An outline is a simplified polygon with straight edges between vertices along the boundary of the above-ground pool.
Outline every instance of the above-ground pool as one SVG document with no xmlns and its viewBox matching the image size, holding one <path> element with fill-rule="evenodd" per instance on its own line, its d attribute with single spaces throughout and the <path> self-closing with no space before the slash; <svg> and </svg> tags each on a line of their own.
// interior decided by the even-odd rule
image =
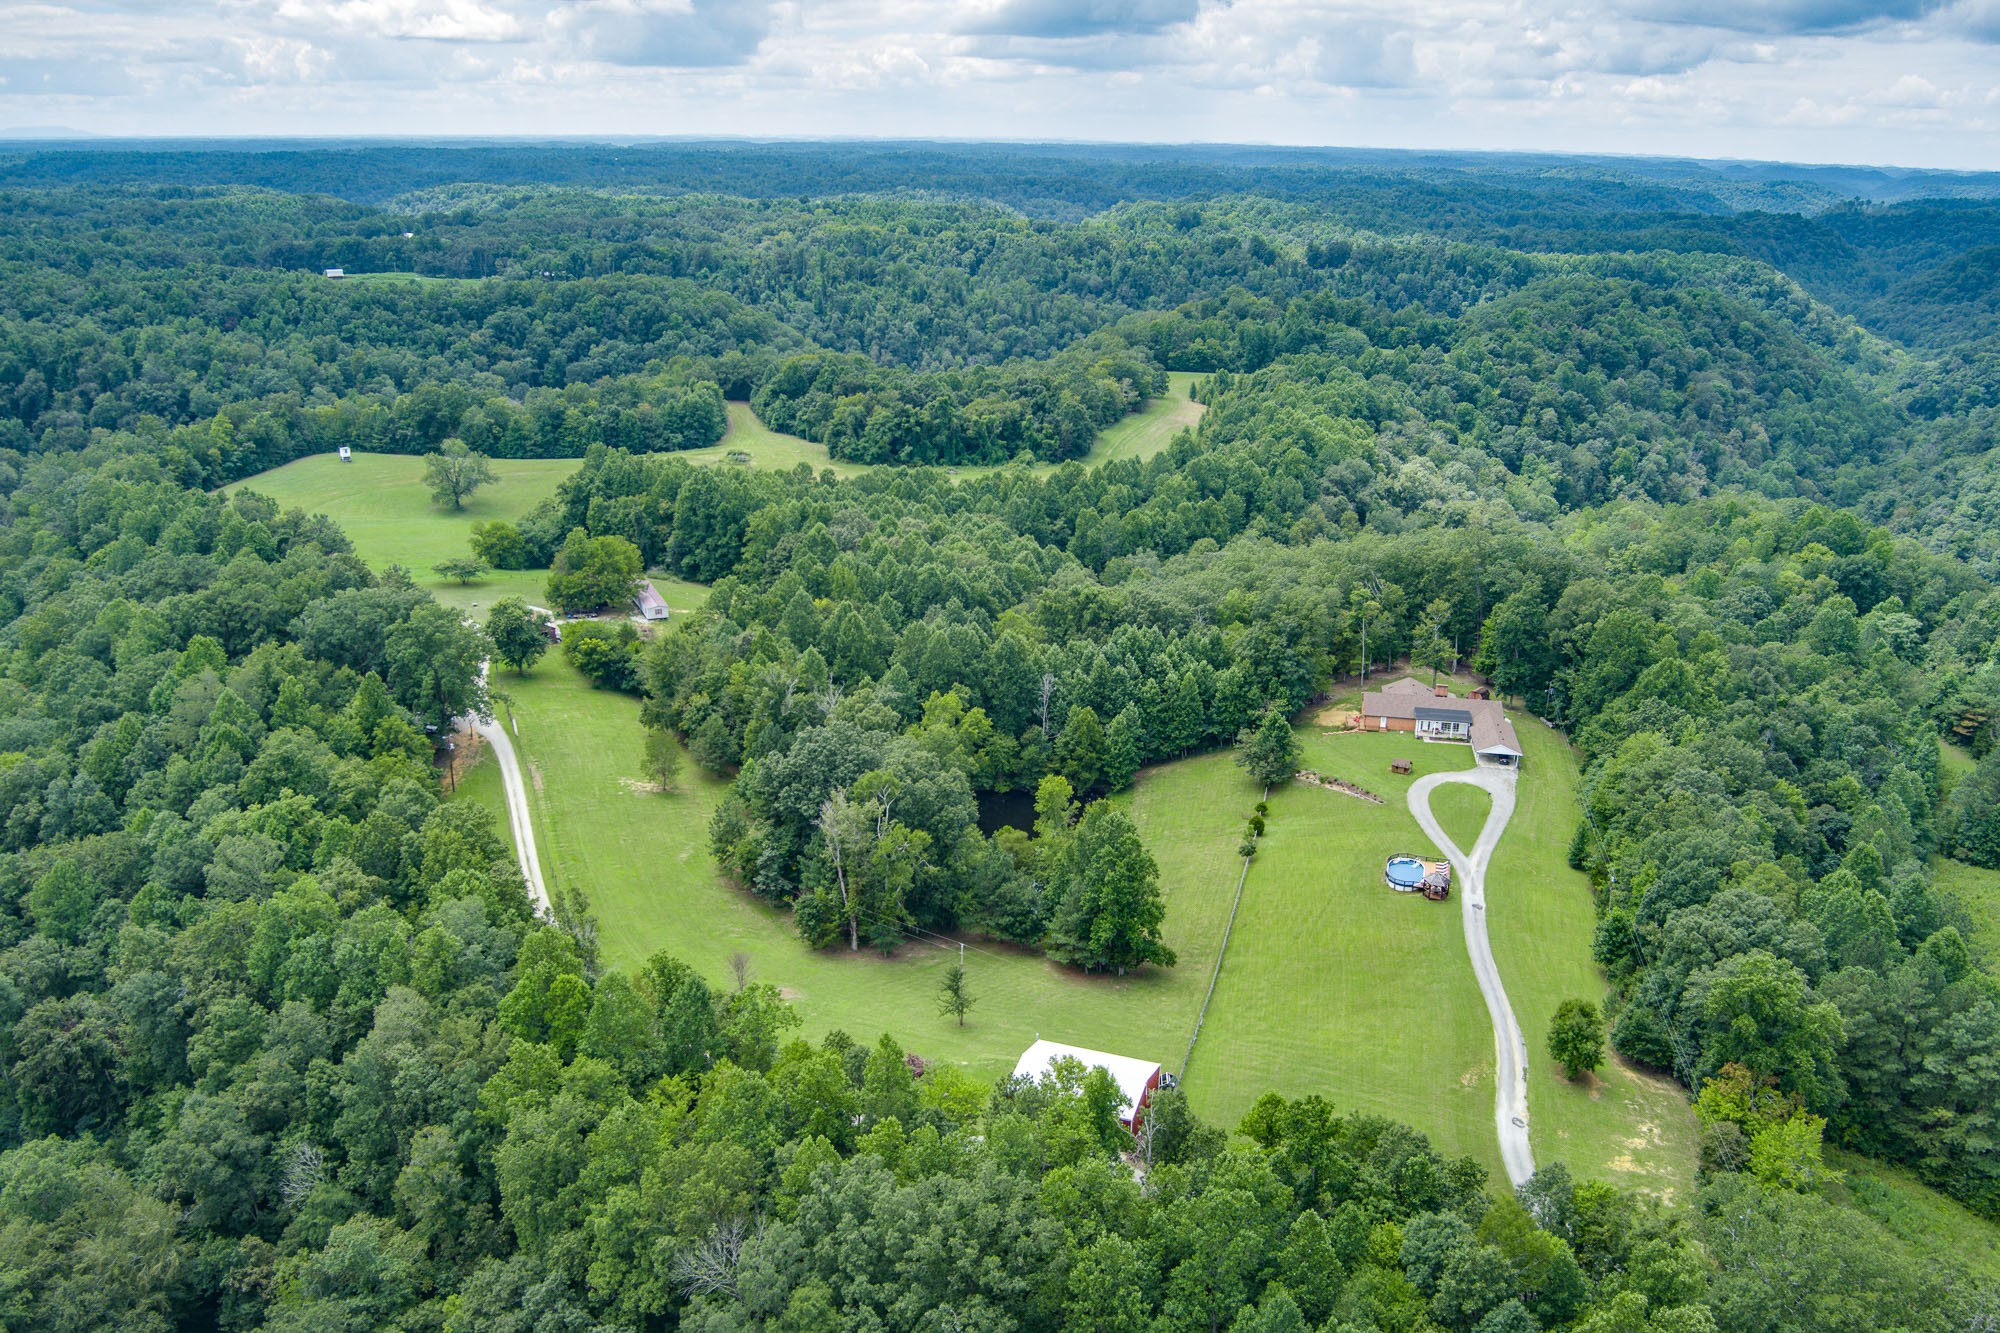
<svg viewBox="0 0 2000 1333">
<path fill-rule="evenodd" d="M 1416 888 L 1424 883 L 1428 870 L 1425 863 L 1413 857 L 1400 856 L 1390 858 L 1385 864 L 1385 875 L 1392 884 L 1404 888 Z"/>
</svg>

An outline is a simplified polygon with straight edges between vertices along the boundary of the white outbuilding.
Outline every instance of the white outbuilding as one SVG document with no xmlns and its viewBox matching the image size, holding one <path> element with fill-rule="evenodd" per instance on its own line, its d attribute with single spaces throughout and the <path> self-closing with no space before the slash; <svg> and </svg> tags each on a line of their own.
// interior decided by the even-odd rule
<svg viewBox="0 0 2000 1333">
<path fill-rule="evenodd" d="M 1119 1117 L 1127 1128 L 1136 1129 L 1153 1091 L 1160 1086 L 1163 1070 L 1157 1062 L 1113 1054 L 1038 1039 L 1020 1058 L 1014 1070 L 1015 1077 L 1038 1082 L 1053 1069 L 1057 1061 L 1065 1057 L 1076 1060 L 1088 1069 L 1101 1067 L 1109 1074 L 1125 1099 Z"/>
</svg>

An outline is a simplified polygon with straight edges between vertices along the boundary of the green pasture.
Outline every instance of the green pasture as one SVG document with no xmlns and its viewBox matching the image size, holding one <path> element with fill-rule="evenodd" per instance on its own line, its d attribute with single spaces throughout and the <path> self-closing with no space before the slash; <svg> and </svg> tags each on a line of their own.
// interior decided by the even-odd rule
<svg viewBox="0 0 2000 1333">
<path fill-rule="evenodd" d="M 1912 1172 L 1829 1147 L 1826 1154 L 1827 1164 L 1845 1173 L 1845 1179 L 1824 1189 L 1828 1197 L 1865 1215 L 1886 1233 L 1885 1239 L 1920 1260 L 1946 1259 L 1977 1279 L 2000 1288 L 2000 1229 L 1918 1179 Z"/>
<path fill-rule="evenodd" d="M 1938 856 L 1933 859 L 1930 869 L 1933 886 L 1943 895 L 1961 907 L 1972 928 L 1968 942 L 1989 968 L 2000 967 L 2000 871 Z"/>
<path fill-rule="evenodd" d="M 728 402 L 728 432 L 719 444 L 675 455 L 694 463 L 719 463 L 788 470 L 804 462 L 816 472 L 830 467 L 839 476 L 853 476 L 869 471 L 872 465 L 832 459 L 826 446 L 768 429 L 746 402 Z M 1170 387 L 1165 397 L 1147 400 L 1140 410 L 1100 432 L 1083 462 L 1094 464 L 1128 458 L 1145 459 L 1163 450 L 1180 431 L 1196 425 L 1205 407 L 1189 398 L 1189 389 L 1199 376 L 1189 372 L 1169 372 Z M 970 477 L 993 471 L 993 466 L 962 466 L 947 469 L 953 476 Z M 1037 464 L 1036 472 L 1054 472 L 1055 464 Z M 732 454 L 745 455 L 743 459 L 730 459 Z"/>
<path fill-rule="evenodd" d="M 595 690 L 554 653 L 525 678 L 502 672 L 494 679 L 529 777 L 544 871 L 554 885 L 581 886 L 598 920 L 606 962 L 628 967 L 665 948 L 722 982 L 737 951 L 795 1002 L 811 1035 L 839 1027 L 863 1037 L 887 1030 L 927 1056 L 955 1060 L 981 1076 L 1001 1073 L 1036 1035 L 1181 1064 L 1236 888 L 1242 827 L 1260 793 L 1223 752 L 1149 769 L 1124 798 L 1159 864 L 1178 967 L 1121 978 L 1089 977 L 987 940 L 968 940 L 967 962 L 977 1005 L 963 1030 L 936 1014 L 935 985 L 956 948 L 912 942 L 891 958 L 805 950 L 784 913 L 721 881 L 707 849 L 707 824 L 726 785 L 687 763 L 676 793 L 650 791 L 641 770 L 636 700 Z M 1429 850 L 1403 803 L 1412 777 L 1470 763 L 1466 749 L 1305 726 L 1306 765 L 1383 795 L 1384 805 L 1296 783 L 1273 793 L 1270 826 L 1247 880 L 1241 916 L 1187 1083 L 1199 1111 L 1232 1127 L 1260 1092 L 1313 1093 L 1422 1126 L 1446 1151 L 1470 1153 L 1494 1167 L 1491 1030 L 1465 955 L 1457 908 L 1386 890 L 1380 864 L 1390 852 Z M 1538 1053 L 1547 1016 L 1564 995 L 1604 995 L 1589 954 L 1592 918 L 1587 885 L 1562 863 L 1574 814 L 1575 762 L 1557 735 L 1521 718 L 1528 759 L 1516 818 L 1495 859 L 1493 944 L 1531 1046 L 1536 1147 L 1543 1160 L 1561 1156 L 1580 1172 L 1670 1191 L 1688 1178 L 1692 1136 L 1684 1100 L 1672 1087 L 1614 1068 L 1584 1088 L 1560 1083 Z M 495 573 L 466 587 L 436 581 L 429 567 L 464 552 L 473 521 L 522 516 L 576 466 L 572 460 L 495 461 L 501 480 L 454 513 L 430 504 L 419 458 L 362 454 L 352 463 L 306 458 L 244 484 L 277 500 L 334 517 L 372 567 L 401 562 L 445 602 L 478 615 L 501 595 L 539 600 L 546 572 Z M 1484 794 L 1448 785 L 1433 801 L 1446 828 L 1469 849 L 1485 816 Z M 769 466 L 791 466 L 810 445 L 765 431 L 737 404 L 733 439 L 766 448 Z M 460 792 L 504 817 L 496 766 L 485 762 L 466 773 Z M 677 613 L 700 605 L 706 589 L 657 574 L 654 582 Z M 1148 449 L 1136 419 L 1106 449 Z M 1414 775 L 1390 775 L 1390 758 L 1413 759 Z M 1169 398 L 1147 407 L 1162 417 L 1183 407 Z"/>
<path fill-rule="evenodd" d="M 1200 420 L 1205 406 L 1190 398 L 1190 389 L 1200 376 L 1192 372 L 1168 372 L 1169 388 L 1164 397 L 1147 400 L 1142 409 L 1100 432 L 1086 461 L 1093 463 L 1131 458 L 1144 460 L 1164 450 L 1183 429 L 1192 430 Z"/>
<path fill-rule="evenodd" d="M 768 429 L 745 402 L 726 403 L 728 430 L 719 444 L 705 448 L 678 452 L 674 456 L 695 464 L 729 463 L 731 453 L 747 455 L 747 461 L 740 465 L 788 471 L 801 463 L 808 464 L 816 472 L 830 468 L 839 476 L 850 477 L 867 472 L 870 466 L 832 459 L 826 446 Z"/>
<path fill-rule="evenodd" d="M 1292 1096 L 1317 1091 L 1335 1102 L 1419 1125 L 1446 1151 L 1473 1155 L 1501 1178 L 1493 1126 L 1494 1058 L 1492 1028 L 1466 954 L 1459 906 L 1392 892 L 1382 882 L 1382 861 L 1395 852 L 1433 853 L 1406 806 L 1409 787 L 1419 776 L 1471 766 L 1469 749 L 1421 743 L 1405 733 L 1353 733 L 1311 722 L 1300 729 L 1304 767 L 1380 795 L 1382 804 L 1297 782 L 1273 793 L 1268 830 L 1250 875 L 1228 958 L 1188 1079 L 1190 1090 L 1209 1090 L 1217 1117 L 1230 1124 L 1267 1086 Z M 1563 1159 L 1576 1173 L 1676 1197 L 1692 1185 L 1695 1131 L 1685 1096 L 1671 1083 L 1613 1066 L 1574 1086 L 1561 1079 L 1544 1054 L 1547 1022 L 1562 997 L 1604 1000 L 1608 990 L 1589 953 L 1595 918 L 1586 878 L 1565 865 L 1575 811 L 1576 759 L 1558 734 L 1519 712 L 1514 717 L 1527 757 L 1519 779 L 1516 810 L 1488 872 L 1489 938 L 1529 1048 L 1531 1136 L 1539 1163 Z M 1448 835 L 1469 852 L 1489 811 L 1489 797 L 1474 787 L 1446 783 L 1432 793 L 1432 807 Z M 1330 720 L 1359 703 L 1357 690 L 1320 714 Z M 1413 761 L 1408 776 L 1389 771 L 1396 758 Z"/>
<path fill-rule="evenodd" d="M 468 585 L 437 578 L 432 567 L 440 561 L 468 555 L 471 525 L 492 519 L 519 520 L 578 467 L 577 459 L 491 460 L 499 481 L 478 491 L 456 511 L 434 505 L 422 481 L 424 466 L 421 457 L 358 452 L 348 464 L 330 454 L 314 455 L 257 475 L 238 486 L 269 496 L 284 507 L 325 514 L 338 522 L 371 568 L 401 562 L 440 602 L 474 612 L 507 595 L 540 601 L 546 571 L 492 571 Z M 824 446 L 768 429 L 745 402 L 727 403 L 729 429 L 718 445 L 673 455 L 694 464 L 730 465 L 730 454 L 748 455 L 746 466 L 788 470 L 802 463 L 851 477 L 870 470 L 869 465 L 832 460 Z M 1101 433 L 1086 462 L 1149 457 L 1199 418 L 1202 407 L 1186 396 L 1195 375 L 1175 371 L 1169 393 Z M 413 275 L 354 276 L 350 281 L 432 281 Z M 953 475 L 970 476 L 992 468 L 952 468 Z M 661 578 L 654 581 L 675 609 L 680 609 Z"/>
<path fill-rule="evenodd" d="M 770 907 L 719 878 L 708 848 L 707 825 L 727 783 L 705 775 L 689 760 L 674 793 L 651 791 L 641 768 L 637 700 L 595 690 L 555 654 L 525 677 L 500 676 L 529 781 L 545 875 L 553 886 L 582 886 L 597 918 L 605 963 L 630 968 L 661 949 L 683 958 L 719 985 L 729 977 L 731 955 L 747 953 L 756 978 L 778 985 L 797 1007 L 811 1036 L 839 1027 L 866 1039 L 886 1030 L 927 1058 L 947 1058 L 983 1077 L 1002 1074 L 1037 1036 L 1178 1063 L 1208 976 L 1235 883 L 1237 838 L 1254 796 L 1245 782 L 1242 809 L 1222 808 L 1214 789 L 1240 776 L 1225 754 L 1149 771 L 1126 800 L 1149 843 L 1160 856 L 1168 906 L 1167 938 L 1180 954 L 1180 967 L 1122 977 L 1092 977 L 979 937 L 968 940 L 967 971 L 977 1003 L 963 1030 L 936 1013 L 935 991 L 956 946 L 911 942 L 887 959 L 874 952 L 810 951 L 795 937 L 788 912 Z"/>
<path fill-rule="evenodd" d="M 1447 1154 L 1472 1154 L 1498 1176 L 1499 1160 L 1493 1125 L 1493 1034 L 1465 952 L 1458 906 L 1391 891 L 1383 880 L 1383 861 L 1393 853 L 1434 854 L 1405 804 L 1409 786 L 1418 776 L 1470 766 L 1469 748 L 1417 743 L 1407 734 L 1344 733 L 1309 727 L 1302 730 L 1303 767 L 1344 780 L 1382 797 L 1381 803 L 1297 782 L 1272 790 L 1267 829 L 1248 877 L 1229 953 L 1185 1082 L 1202 1106 L 1230 1126 L 1268 1089 L 1292 1098 L 1318 1092 L 1343 1111 L 1359 1108 L 1421 1127 Z M 1412 759 L 1411 775 L 1391 774 L 1390 761 Z"/>
<path fill-rule="evenodd" d="M 284 507 L 324 514 L 338 522 L 360 556 L 374 570 L 399 562 L 442 603 L 478 614 L 504 596 L 540 601 L 547 571 L 492 571 L 467 586 L 437 577 L 432 567 L 442 560 L 470 556 L 469 537 L 473 524 L 496 519 L 516 521 L 554 491 L 577 466 L 576 460 L 492 460 L 498 481 L 477 491 L 457 511 L 435 505 L 423 483 L 424 462 L 420 457 L 357 452 L 350 463 L 326 454 L 300 459 L 245 481 L 238 487 L 268 496 Z"/>
</svg>

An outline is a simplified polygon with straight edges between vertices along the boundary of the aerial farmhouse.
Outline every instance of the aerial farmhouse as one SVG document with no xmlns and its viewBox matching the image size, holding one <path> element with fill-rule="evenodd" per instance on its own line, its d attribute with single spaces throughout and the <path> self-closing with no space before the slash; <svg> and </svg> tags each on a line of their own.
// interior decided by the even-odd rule
<svg viewBox="0 0 2000 1333">
<path fill-rule="evenodd" d="M 1362 730 L 1407 731 L 1426 741 L 1468 743 L 1481 763 L 1517 768 L 1523 756 L 1518 737 L 1501 703 L 1490 698 L 1482 686 L 1463 699 L 1454 695 L 1444 686 L 1433 687 L 1407 676 L 1387 684 L 1382 690 L 1364 692 L 1359 724 Z"/>
</svg>

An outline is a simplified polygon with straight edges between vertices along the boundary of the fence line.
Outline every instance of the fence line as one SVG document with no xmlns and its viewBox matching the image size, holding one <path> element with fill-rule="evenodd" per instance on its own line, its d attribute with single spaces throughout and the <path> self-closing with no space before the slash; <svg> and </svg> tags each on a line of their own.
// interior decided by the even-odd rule
<svg viewBox="0 0 2000 1333">
<path fill-rule="evenodd" d="M 1192 1053 L 1205 1021 L 1205 1017 L 1217 983 L 1229 943 L 1252 856 L 1244 856 L 1239 881 L 1209 984 L 1186 1048 L 1177 1081 L 1184 1081 Z M 1264 790 L 1263 802 L 1267 804 L 1270 788 L 1268 783 Z"/>
</svg>

